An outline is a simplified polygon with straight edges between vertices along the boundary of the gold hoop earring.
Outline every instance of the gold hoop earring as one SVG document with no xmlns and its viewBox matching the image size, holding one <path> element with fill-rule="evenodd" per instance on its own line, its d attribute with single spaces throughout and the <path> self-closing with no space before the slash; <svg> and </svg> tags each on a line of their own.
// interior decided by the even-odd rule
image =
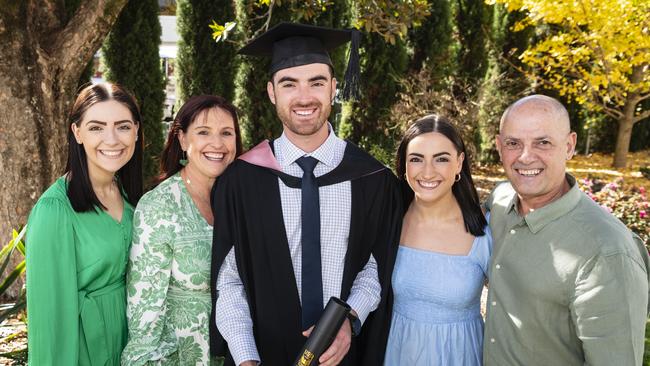
<svg viewBox="0 0 650 366">
<path fill-rule="evenodd" d="M 459 172 L 456 176 L 455 180 L 453 181 L 458 182 L 461 180 L 461 175 Z"/>
</svg>

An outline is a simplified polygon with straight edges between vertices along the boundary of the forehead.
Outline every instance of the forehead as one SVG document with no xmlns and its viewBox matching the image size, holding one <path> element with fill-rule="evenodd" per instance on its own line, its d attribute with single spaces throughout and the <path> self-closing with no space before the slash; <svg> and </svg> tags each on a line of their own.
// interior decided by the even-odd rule
<svg viewBox="0 0 650 366">
<path fill-rule="evenodd" d="M 410 141 L 407 147 L 407 154 L 414 153 L 419 153 L 425 155 L 434 154 L 440 152 L 457 152 L 456 148 L 452 142 L 452 141 L 442 134 L 437 132 L 429 132 L 417 136 Z"/>
<path fill-rule="evenodd" d="M 315 76 L 322 75 L 327 77 L 331 77 L 330 69 L 329 65 L 321 63 L 314 63 L 282 69 L 277 71 L 274 76 L 274 81 L 284 77 L 288 77 L 300 80 L 303 79 L 307 79 L 311 78 Z"/>
<path fill-rule="evenodd" d="M 123 104 L 114 100 L 109 100 L 94 104 L 85 111 L 82 121 L 92 121 L 111 122 L 127 120 L 134 120 L 130 110 Z"/>
<path fill-rule="evenodd" d="M 232 127 L 234 128 L 234 120 L 229 112 L 221 108 L 217 107 L 207 109 L 203 110 L 197 114 L 192 123 L 190 123 L 189 127 L 211 127 L 215 128 Z"/>
<path fill-rule="evenodd" d="M 522 108 L 513 111 L 508 114 L 501 128 L 500 135 L 508 137 L 515 137 L 520 138 L 529 137 L 533 138 L 547 136 L 551 137 L 560 136 L 569 132 L 567 127 L 564 126 L 564 122 L 558 114 L 545 109 L 535 108 Z"/>
</svg>

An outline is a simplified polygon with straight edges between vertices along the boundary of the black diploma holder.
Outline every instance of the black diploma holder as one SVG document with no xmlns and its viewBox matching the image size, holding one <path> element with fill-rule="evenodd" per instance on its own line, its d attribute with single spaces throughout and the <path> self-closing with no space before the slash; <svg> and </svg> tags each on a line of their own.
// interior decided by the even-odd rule
<svg viewBox="0 0 650 366">
<path fill-rule="evenodd" d="M 331 297 L 321 316 L 315 326 L 293 365 L 298 366 L 305 366 L 318 365 L 318 360 L 322 354 L 331 344 L 342 325 L 348 318 L 351 308 L 347 303 L 335 297 Z"/>
</svg>

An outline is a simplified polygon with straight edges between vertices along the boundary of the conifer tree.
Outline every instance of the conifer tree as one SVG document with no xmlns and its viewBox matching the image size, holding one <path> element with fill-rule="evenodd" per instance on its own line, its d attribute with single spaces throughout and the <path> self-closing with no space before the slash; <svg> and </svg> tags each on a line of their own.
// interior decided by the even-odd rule
<svg viewBox="0 0 650 366">
<path fill-rule="evenodd" d="M 523 31 L 513 32 L 514 25 L 526 17 L 520 12 L 509 13 L 504 5 L 496 4 L 493 9 L 492 22 L 490 28 L 490 40 L 487 45 L 488 51 L 487 61 L 488 65 L 481 87 L 477 119 L 478 123 L 478 139 L 477 143 L 480 153 L 478 157 L 481 162 L 498 162 L 498 155 L 495 144 L 495 137 L 498 132 L 500 117 L 510 103 L 514 102 L 530 85 L 525 76 L 515 69 L 523 67 L 518 57 L 527 47 L 533 31 L 532 27 Z"/>
<path fill-rule="evenodd" d="M 177 5 L 177 26 L 180 38 L 178 55 L 176 61 L 177 83 L 177 95 L 181 103 L 191 96 L 206 94 L 220 95 L 232 102 L 234 95 L 234 83 L 237 66 L 236 47 L 232 42 L 215 42 L 211 36 L 212 31 L 209 26 L 213 20 L 220 24 L 233 20 L 235 16 L 233 0 L 178 0 Z"/>
<path fill-rule="evenodd" d="M 399 81 L 406 73 L 408 66 L 408 56 L 405 42 L 401 39 L 396 39 L 394 46 L 388 43 L 378 34 L 364 34 L 361 44 L 360 56 L 361 64 L 361 97 L 359 101 L 344 106 L 341 119 L 341 132 L 343 136 L 360 145 L 384 163 L 390 163 L 393 158 L 394 145 L 397 139 L 391 126 L 386 125 L 388 114 L 392 105 L 396 102 L 400 88 Z"/>
<path fill-rule="evenodd" d="M 409 72 L 416 73 L 420 71 L 424 66 L 429 65 L 432 72 L 435 72 L 437 77 L 443 77 L 450 72 L 454 64 L 452 57 L 452 51 L 451 47 L 453 42 L 452 36 L 453 32 L 451 15 L 451 7 L 448 0 L 431 0 L 429 8 L 430 13 L 425 19 L 419 27 L 412 28 L 409 32 L 409 43 L 413 51 L 410 61 Z"/>
<path fill-rule="evenodd" d="M 158 159 L 163 146 L 162 126 L 164 94 L 164 81 L 159 54 L 161 31 L 158 15 L 159 8 L 157 0 L 130 0 L 124 8 L 111 32 L 105 42 L 102 50 L 107 68 L 106 79 L 121 84 L 134 94 L 140 106 L 143 120 L 140 126 L 143 130 L 144 143 L 143 175 L 147 186 L 158 172 Z"/>
<path fill-rule="evenodd" d="M 282 130 L 282 124 L 277 118 L 274 105 L 269 101 L 266 87 L 271 75 L 269 73 L 270 59 L 265 57 L 239 56 L 239 66 L 235 80 L 236 87 L 235 94 L 235 104 L 240 112 L 240 122 L 244 147 L 251 147 L 265 139 L 272 139 L 280 135 Z M 252 39 L 255 33 L 261 26 L 259 21 L 255 21 L 257 17 L 263 16 L 267 9 L 260 7 L 251 7 L 248 0 L 237 0 L 237 20 L 239 29 L 244 39 Z M 280 22 L 291 20 L 291 9 L 286 4 L 274 6 L 273 13 L 269 29 Z"/>
<path fill-rule="evenodd" d="M 457 0 L 455 6 L 455 11 L 456 25 L 459 39 L 458 60 L 458 76 L 470 83 L 482 80 L 484 76 L 487 66 L 487 58 L 485 30 L 490 21 L 490 10 L 483 0 Z"/>
</svg>

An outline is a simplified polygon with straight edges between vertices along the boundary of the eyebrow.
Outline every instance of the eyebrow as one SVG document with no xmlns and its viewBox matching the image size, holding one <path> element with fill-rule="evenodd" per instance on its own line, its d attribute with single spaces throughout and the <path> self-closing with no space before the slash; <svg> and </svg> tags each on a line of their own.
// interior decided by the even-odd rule
<svg viewBox="0 0 650 366">
<path fill-rule="evenodd" d="M 94 120 L 89 120 L 91 121 L 86 122 L 86 124 L 92 124 L 90 123 L 98 124 L 104 126 L 108 125 L 107 124 L 107 122 Z M 119 124 L 129 123 L 133 123 L 133 121 L 129 120 L 122 120 L 114 122 L 114 124 L 118 125 Z"/>
<path fill-rule="evenodd" d="M 285 76 L 281 78 L 276 82 L 279 84 L 283 82 L 297 82 L 299 81 L 295 78 L 289 76 Z M 326 81 L 329 79 L 324 75 L 317 75 L 308 79 L 308 82 L 320 81 L 322 80 Z"/>
<path fill-rule="evenodd" d="M 294 78 L 287 76 L 285 76 L 281 78 L 276 82 L 279 84 L 283 82 L 297 82 L 298 80 Z"/>
<path fill-rule="evenodd" d="M 433 155 L 434 158 L 440 156 L 444 155 L 448 155 L 451 156 L 451 154 L 445 151 L 441 152 L 440 152 Z M 424 156 L 423 154 L 417 153 L 410 153 L 409 156 L 411 155 L 423 158 Z"/>
<path fill-rule="evenodd" d="M 326 76 L 322 75 L 318 75 L 313 77 L 308 80 L 309 82 L 320 81 L 326 81 L 329 79 Z"/>
<path fill-rule="evenodd" d="M 545 140 L 549 140 L 553 139 L 549 136 L 548 135 L 544 135 L 544 136 L 534 138 L 535 141 Z M 510 136 L 506 136 L 505 135 L 504 140 L 516 140 L 518 141 L 522 139 L 520 138 Z"/>
</svg>

